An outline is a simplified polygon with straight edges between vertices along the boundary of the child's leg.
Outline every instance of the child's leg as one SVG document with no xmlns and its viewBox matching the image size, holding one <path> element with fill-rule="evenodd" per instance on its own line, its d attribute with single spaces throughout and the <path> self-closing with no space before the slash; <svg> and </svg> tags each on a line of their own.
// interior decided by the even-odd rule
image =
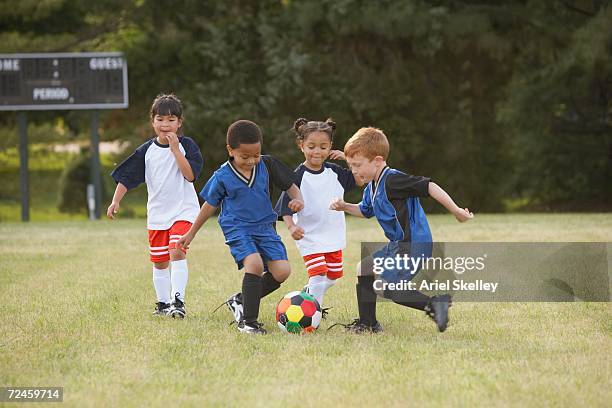
<svg viewBox="0 0 612 408">
<path fill-rule="evenodd" d="M 269 272 L 263 274 L 262 281 L 262 298 L 273 292 L 278 289 L 285 280 L 289 277 L 290 273 L 290 266 L 288 261 L 284 260 L 278 260 L 276 261 L 268 261 L 267 264 Z"/>
<path fill-rule="evenodd" d="M 171 264 L 171 297 L 173 301 L 176 297 L 183 303 L 185 299 L 185 293 L 188 280 L 188 267 L 186 259 L 186 253 L 184 249 L 176 249 L 176 242 L 188 231 L 191 226 L 191 223 L 184 221 L 177 221 L 172 226 L 169 233 L 169 253 Z"/>
<path fill-rule="evenodd" d="M 357 300 L 359 313 L 359 318 L 360 322 L 368 326 L 372 326 L 377 323 L 376 312 L 376 300 L 377 296 L 374 290 L 373 284 L 374 285 L 373 264 L 372 257 L 368 257 L 358 264 L 357 268 L 358 280 L 356 287 Z"/>
<path fill-rule="evenodd" d="M 244 321 L 248 324 L 256 322 L 258 318 L 259 309 L 262 292 L 262 286 L 263 262 L 259 253 L 253 253 L 244 258 L 243 262 L 245 273 L 243 278 L 242 289 L 243 317 Z"/>
<path fill-rule="evenodd" d="M 167 304 L 171 303 L 171 280 L 170 276 L 168 243 L 169 235 L 168 231 L 158 230 L 149 230 L 149 243 L 150 259 L 153 263 L 152 278 L 157 297 L 157 302 Z"/>
<path fill-rule="evenodd" d="M 311 254 L 303 257 L 307 273 L 309 277 L 308 284 L 308 293 L 312 295 L 317 300 L 320 305 L 322 305 L 323 297 L 327 287 L 326 283 L 327 279 L 326 276 L 328 273 L 328 267 L 326 261 L 325 254 L 321 253 Z"/>
</svg>

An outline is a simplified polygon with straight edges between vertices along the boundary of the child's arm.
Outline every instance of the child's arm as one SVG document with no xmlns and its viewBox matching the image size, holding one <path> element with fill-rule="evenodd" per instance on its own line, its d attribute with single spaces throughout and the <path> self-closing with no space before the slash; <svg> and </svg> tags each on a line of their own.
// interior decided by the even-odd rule
<svg viewBox="0 0 612 408">
<path fill-rule="evenodd" d="M 463 209 L 457 206 L 450 196 L 439 186 L 433 182 L 429 182 L 428 187 L 428 191 L 429 195 L 447 209 L 450 213 L 454 215 L 456 219 L 460 222 L 465 222 L 474 217 L 473 213 L 469 212 L 468 208 Z"/>
<path fill-rule="evenodd" d="M 295 240 L 299 240 L 303 238 L 304 236 L 304 229 L 293 222 L 293 218 L 289 215 L 285 215 L 284 217 L 283 215 L 283 220 L 288 229 L 291 234 L 292 238 Z"/>
<path fill-rule="evenodd" d="M 291 199 L 287 205 L 289 209 L 295 212 L 301 211 L 304 207 L 304 201 L 299 188 L 294 184 L 292 184 L 289 189 L 285 190 L 287 194 Z"/>
<path fill-rule="evenodd" d="M 365 217 L 360 208 L 359 204 L 346 203 L 343 199 L 339 198 L 335 200 L 330 204 L 330 210 L 343 211 L 347 213 L 358 217 L 365 218 Z"/>
<path fill-rule="evenodd" d="M 202 206 L 196 219 L 191 227 L 188 232 L 177 241 L 177 247 L 180 248 L 188 249 L 190 243 L 194 238 L 197 233 L 203 225 L 215 212 L 217 207 L 215 207 L 205 202 Z"/>
<path fill-rule="evenodd" d="M 174 156 L 177 164 L 183 176 L 187 181 L 192 182 L 195 180 L 195 176 L 191 167 L 191 166 L 185 156 L 181 152 L 179 147 L 180 143 L 178 137 L 175 133 L 167 133 L 165 135 L 169 143 L 170 149 Z"/>
<path fill-rule="evenodd" d="M 108 218 L 113 219 L 115 218 L 114 214 L 118 213 L 120 206 L 120 202 L 128 190 L 126 186 L 119 182 L 116 187 L 113 197 L 112 201 L 107 210 L 107 214 Z"/>
</svg>

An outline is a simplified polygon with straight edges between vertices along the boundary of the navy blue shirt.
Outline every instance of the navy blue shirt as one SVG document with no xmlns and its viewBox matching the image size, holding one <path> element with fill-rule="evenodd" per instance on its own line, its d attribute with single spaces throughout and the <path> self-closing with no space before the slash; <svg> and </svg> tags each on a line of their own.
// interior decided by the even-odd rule
<svg viewBox="0 0 612 408">
<path fill-rule="evenodd" d="M 418 197 L 427 197 L 430 178 L 408 175 L 396 169 L 385 167 L 381 173 L 378 180 L 370 182 L 364 191 L 363 197 L 359 207 L 363 215 L 367 218 L 375 216 L 386 236 L 391 241 L 416 242 L 433 242 L 427 219 Z"/>
<path fill-rule="evenodd" d="M 230 237 L 232 233 L 259 226 L 275 224 L 278 216 L 273 209 L 271 201 L 271 189 L 273 185 L 284 191 L 290 188 L 294 184 L 293 173 L 287 166 L 272 156 L 262 155 L 258 164 L 253 168 L 250 178 L 247 178 L 236 169 L 230 160 L 223 164 L 210 178 L 200 193 L 200 197 L 209 204 L 215 207 L 221 206 L 221 212 L 218 221 L 226 237 Z"/>
</svg>

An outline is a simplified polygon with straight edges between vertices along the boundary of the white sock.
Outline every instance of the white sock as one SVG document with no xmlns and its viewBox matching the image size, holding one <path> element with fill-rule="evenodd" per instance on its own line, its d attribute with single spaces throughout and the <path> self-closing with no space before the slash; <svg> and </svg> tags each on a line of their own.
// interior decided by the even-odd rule
<svg viewBox="0 0 612 408">
<path fill-rule="evenodd" d="M 325 279 L 326 277 L 324 284 L 325 282 L 325 291 L 326 291 L 337 282 L 337 279 L 329 279 L 326 275 Z"/>
<path fill-rule="evenodd" d="M 158 302 L 171 303 L 170 297 L 171 287 L 170 268 L 162 269 L 157 269 L 154 265 L 153 270 L 153 282 L 157 296 Z"/>
<path fill-rule="evenodd" d="M 174 301 L 175 295 L 183 302 L 185 297 L 185 292 L 188 279 L 188 269 L 187 262 L 184 258 L 184 260 L 171 261 L 171 296 Z"/>
<path fill-rule="evenodd" d="M 309 278 L 308 285 L 308 292 L 318 301 L 319 305 L 322 305 L 323 298 L 326 290 L 325 280 L 327 279 L 325 275 L 316 275 Z"/>
</svg>

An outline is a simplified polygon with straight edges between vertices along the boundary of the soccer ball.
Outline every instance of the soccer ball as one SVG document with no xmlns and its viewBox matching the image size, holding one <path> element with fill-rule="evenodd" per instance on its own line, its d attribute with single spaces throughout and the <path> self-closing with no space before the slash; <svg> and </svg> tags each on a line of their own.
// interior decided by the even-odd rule
<svg viewBox="0 0 612 408">
<path fill-rule="evenodd" d="M 320 323 L 322 315 L 320 306 L 316 299 L 307 293 L 299 291 L 293 291 L 284 296 L 277 305 L 276 310 L 276 317 L 277 323 L 281 330 L 285 332 L 293 333 L 314 332 L 318 327 Z"/>
</svg>

